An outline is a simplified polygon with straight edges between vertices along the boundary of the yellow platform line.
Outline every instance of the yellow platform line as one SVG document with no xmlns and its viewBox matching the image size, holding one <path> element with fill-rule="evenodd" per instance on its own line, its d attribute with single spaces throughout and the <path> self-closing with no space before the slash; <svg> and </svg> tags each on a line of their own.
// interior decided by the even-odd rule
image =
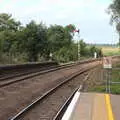
<svg viewBox="0 0 120 120">
<path fill-rule="evenodd" d="M 114 117 L 112 110 L 111 101 L 110 103 L 110 98 L 109 94 L 105 94 L 105 98 L 107 111 L 108 115 L 108 120 L 115 120 Z"/>
</svg>

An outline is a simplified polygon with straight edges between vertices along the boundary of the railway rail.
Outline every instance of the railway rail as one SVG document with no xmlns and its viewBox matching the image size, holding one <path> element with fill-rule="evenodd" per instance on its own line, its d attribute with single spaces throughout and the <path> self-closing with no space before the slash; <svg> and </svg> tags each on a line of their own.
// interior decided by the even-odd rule
<svg viewBox="0 0 120 120">
<path fill-rule="evenodd" d="M 20 76 L 21 75 L 29 74 L 32 73 L 48 69 L 55 67 L 56 67 L 59 65 L 55 62 L 48 62 L 44 63 L 38 63 L 34 64 L 36 63 L 32 64 L 28 64 L 16 65 L 12 65 L 0 66 L 0 80 L 8 79 Z"/>
<path fill-rule="evenodd" d="M 25 75 L 34 73 L 42 71 L 51 69 L 56 67 L 58 66 L 52 66 L 48 67 L 38 68 L 36 70 L 35 68 L 33 69 L 27 70 L 17 71 L 10 74 L 10 72 L 7 76 L 6 74 L 1 76 L 0 77 L 0 81 L 2 81 L 15 78 L 16 77 L 24 76 Z"/>
<path fill-rule="evenodd" d="M 98 60 L 99 62 L 99 59 L 95 60 L 96 59 L 92 59 L 88 60 L 82 61 L 75 63 L 62 65 L 54 66 L 52 66 L 48 68 L 45 68 L 48 70 L 41 70 L 41 72 L 39 68 L 39 70 L 34 70 L 29 72 L 25 72 L 24 74 L 24 72 L 16 75 L 6 77 L 0 78 L 0 88 L 3 87 L 7 86 L 11 84 L 12 84 L 25 80 L 27 80 L 33 77 L 38 76 L 42 74 L 44 74 L 50 72 L 57 71 L 57 70 L 66 68 L 74 66 L 80 64 L 84 64 L 89 62 L 93 62 Z"/>
<path fill-rule="evenodd" d="M 73 83 L 75 84 L 73 79 L 80 75 L 81 74 L 82 74 L 96 67 L 96 66 L 93 67 L 86 69 L 80 71 L 71 75 L 66 79 L 62 82 L 60 83 L 56 86 L 45 93 L 29 105 L 26 107 L 21 111 L 9 120 L 12 120 L 28 119 L 32 120 L 33 118 L 33 116 L 37 116 L 36 115 L 36 112 L 32 111 L 32 109 L 34 109 L 39 106 L 39 108 L 38 107 L 36 111 L 41 111 L 42 112 L 40 113 L 38 114 L 40 115 L 42 113 L 43 115 L 42 111 L 43 107 L 43 103 L 45 106 L 46 104 L 48 105 L 49 104 L 50 105 L 53 100 L 55 103 L 54 98 L 59 97 L 60 93 L 64 93 L 62 92 L 60 91 L 62 90 L 67 91 L 67 99 L 65 98 L 62 100 L 61 99 L 61 105 L 59 105 L 63 107 L 60 108 L 59 106 L 60 111 L 59 109 L 59 112 L 55 115 L 57 116 L 51 115 L 51 118 L 47 117 L 46 115 L 44 116 L 39 116 L 41 118 L 35 118 L 36 120 L 38 119 L 42 119 L 40 120 L 44 119 L 45 120 L 49 119 L 60 120 L 61 117 L 64 112 L 65 108 L 67 107 L 75 92 L 78 88 L 79 84 L 78 85 L 79 81 L 78 83 L 79 80 L 77 80 L 75 87 L 70 88 L 69 86 L 73 84 Z M 87 73 L 87 74 L 83 80 L 81 84 L 83 84 L 88 78 L 90 74 Z M 47 111 L 53 111 L 51 110 L 56 108 L 54 108 L 52 108 L 56 106 L 53 105 L 53 107 L 52 106 L 47 107 L 47 109 L 52 109 L 50 110 Z M 33 114 L 35 113 L 35 115 L 33 115 L 32 118 L 30 118 L 31 114 L 30 116 L 31 112 Z M 65 102 L 65 104 L 62 106 L 62 102 L 63 100 Z M 66 96 L 65 93 L 64 96 Z M 40 109 L 41 110 L 37 110 L 39 109 Z M 47 102 L 46 100 L 47 98 Z M 53 112 L 55 113 L 57 112 Z M 26 116 L 27 114 L 27 118 Z M 55 117 L 54 118 L 53 117 L 54 116 Z M 66 102 L 65 101 L 68 101 Z"/>
<path fill-rule="evenodd" d="M 90 74 L 91 73 L 87 74 L 83 81 L 82 85 L 79 86 L 81 87 L 76 88 L 76 89 L 70 96 L 59 110 L 53 119 L 54 120 L 61 120 L 65 112 L 69 105 L 72 100 L 72 98 L 73 98 L 75 93 L 78 91 L 82 91 L 84 89 L 84 85 L 86 81 L 90 75 Z"/>
<path fill-rule="evenodd" d="M 19 111 L 23 109 L 26 105 L 28 105 L 32 102 L 38 98 L 38 96 L 42 96 L 44 94 L 49 90 L 56 86 L 62 82 L 66 81 L 67 78 L 78 73 L 79 72 L 86 70 L 86 72 L 81 73 L 80 77 L 81 76 L 87 76 L 84 74 L 90 70 L 87 69 L 91 66 L 99 64 L 100 59 L 96 59 L 98 60 L 91 60 L 85 61 L 78 63 L 72 65 L 74 66 L 70 67 L 66 67 L 66 69 L 62 69 L 56 70 L 53 72 L 47 72 L 47 74 L 36 75 L 36 77 L 31 78 L 31 76 L 28 80 L 19 82 L 14 82 L 17 84 L 11 84 L 0 88 L 0 104 L 1 102 L 0 110 L 1 108 L 0 113 L 1 111 L 0 119 L 5 120 L 7 119 L 5 118 L 13 118 L 9 117 L 15 115 L 15 113 L 19 113 Z M 41 120 L 45 118 L 45 119 L 49 119 L 50 115 L 52 116 L 52 119 L 57 113 L 58 109 L 62 108 L 61 107 L 70 95 L 74 92 L 75 88 L 77 88 L 79 84 L 84 83 L 82 79 L 75 80 L 71 79 L 70 81 L 66 82 L 67 83 L 61 86 L 63 88 L 58 88 L 57 91 L 50 94 L 50 95 L 54 94 L 55 96 L 56 97 L 52 97 L 48 96 L 51 98 L 45 97 L 42 101 L 38 102 L 40 105 L 41 110 L 38 112 L 41 112 L 39 118 L 41 115 Z M 28 118 L 31 120 L 35 119 L 33 117 L 31 114 L 29 114 L 29 110 L 28 109 L 28 115 L 25 119 Z M 47 101 L 51 100 L 51 104 L 53 105 L 44 106 L 47 100 L 46 99 L 50 99 Z M 57 103 L 54 107 L 55 101 L 57 101 L 60 99 L 60 104 L 58 106 Z M 52 108 L 52 110 L 48 110 L 49 111 L 53 112 L 51 113 L 47 113 L 47 109 L 46 111 L 47 108 Z M 6 80 L 3 82 L 12 82 L 7 80 Z M 58 95 L 57 97 L 55 92 L 59 91 L 57 94 Z M 33 113 L 37 113 L 33 110 L 32 108 Z M 69 93 L 67 93 L 65 95 L 65 91 Z M 35 104 L 35 108 L 37 107 Z M 49 115 L 44 114 L 46 113 Z M 36 118 L 35 118 L 36 120 L 38 119 Z M 74 78 L 75 79 L 77 76 Z M 63 96 L 63 99 L 61 99 L 62 98 Z M 56 98 L 58 99 L 53 99 Z M 23 119 L 24 120 L 24 119 L 24 116 Z"/>
</svg>

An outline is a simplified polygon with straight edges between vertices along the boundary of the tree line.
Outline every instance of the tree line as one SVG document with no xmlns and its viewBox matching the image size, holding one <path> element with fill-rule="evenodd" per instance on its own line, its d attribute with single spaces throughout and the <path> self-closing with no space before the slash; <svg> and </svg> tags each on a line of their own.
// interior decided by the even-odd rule
<svg viewBox="0 0 120 120">
<path fill-rule="evenodd" d="M 112 0 L 112 2 L 109 7 L 108 10 L 108 12 L 111 16 L 111 23 L 110 21 L 111 24 L 115 23 L 117 32 L 118 32 L 119 36 L 119 43 L 118 43 L 120 47 L 120 0 Z"/>
<path fill-rule="evenodd" d="M 51 25 L 48 27 L 43 23 L 42 22 L 38 24 L 34 21 L 33 20 L 29 23 L 24 26 L 22 25 L 20 21 L 16 21 L 12 16 L 12 15 L 4 13 L 1 13 L 0 16 L 0 63 L 21 63 L 25 62 L 42 61 L 55 60 L 60 62 L 64 62 L 75 61 L 78 59 L 77 52 L 77 44 L 74 40 L 74 35 L 73 31 L 77 28 L 72 24 L 64 26 L 58 25 Z M 99 49 L 94 46 L 89 46 L 82 40 L 81 39 L 79 43 L 80 45 L 80 53 L 81 57 L 92 57 L 94 56 L 94 52 L 97 52 L 99 57 L 100 56 L 102 55 L 101 49 Z"/>
</svg>

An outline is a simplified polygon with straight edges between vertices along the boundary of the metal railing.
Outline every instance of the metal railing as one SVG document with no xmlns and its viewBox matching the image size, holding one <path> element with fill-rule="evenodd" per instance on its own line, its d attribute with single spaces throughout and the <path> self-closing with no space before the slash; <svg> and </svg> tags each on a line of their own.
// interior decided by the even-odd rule
<svg viewBox="0 0 120 120">
<path fill-rule="evenodd" d="M 106 85 L 106 93 L 112 93 L 112 86 L 115 85 L 120 85 L 120 77 L 118 74 L 117 77 L 119 77 L 119 81 L 114 80 L 113 82 L 113 72 L 116 70 L 120 70 L 120 68 L 105 68 L 104 71 L 104 78 Z M 116 79 L 117 79 L 117 78 L 116 77 Z"/>
</svg>

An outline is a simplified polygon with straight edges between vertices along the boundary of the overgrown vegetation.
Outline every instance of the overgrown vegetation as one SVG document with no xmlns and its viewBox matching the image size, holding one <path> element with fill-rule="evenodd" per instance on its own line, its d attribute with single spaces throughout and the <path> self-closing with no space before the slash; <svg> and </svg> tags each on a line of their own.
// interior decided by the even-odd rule
<svg viewBox="0 0 120 120">
<path fill-rule="evenodd" d="M 38 24 L 34 21 L 32 21 L 25 26 L 23 26 L 20 22 L 15 20 L 12 16 L 8 14 L 4 13 L 0 14 L 0 62 L 1 64 L 8 63 L 21 63 L 25 62 L 42 61 L 46 61 L 52 59 L 52 60 L 56 60 L 60 62 L 64 62 L 75 61 L 78 59 L 77 52 L 77 44 L 73 39 L 74 35 L 73 31 L 76 29 L 74 25 L 60 26 L 62 25 L 52 25 L 48 27 L 44 24 L 42 22 Z M 94 56 L 94 52 L 98 52 L 98 56 L 102 56 L 101 49 L 99 49 L 94 46 L 90 46 L 88 47 L 84 41 L 80 39 L 79 45 L 80 43 L 80 52 L 81 58 L 88 57 L 92 57 Z"/>
</svg>

